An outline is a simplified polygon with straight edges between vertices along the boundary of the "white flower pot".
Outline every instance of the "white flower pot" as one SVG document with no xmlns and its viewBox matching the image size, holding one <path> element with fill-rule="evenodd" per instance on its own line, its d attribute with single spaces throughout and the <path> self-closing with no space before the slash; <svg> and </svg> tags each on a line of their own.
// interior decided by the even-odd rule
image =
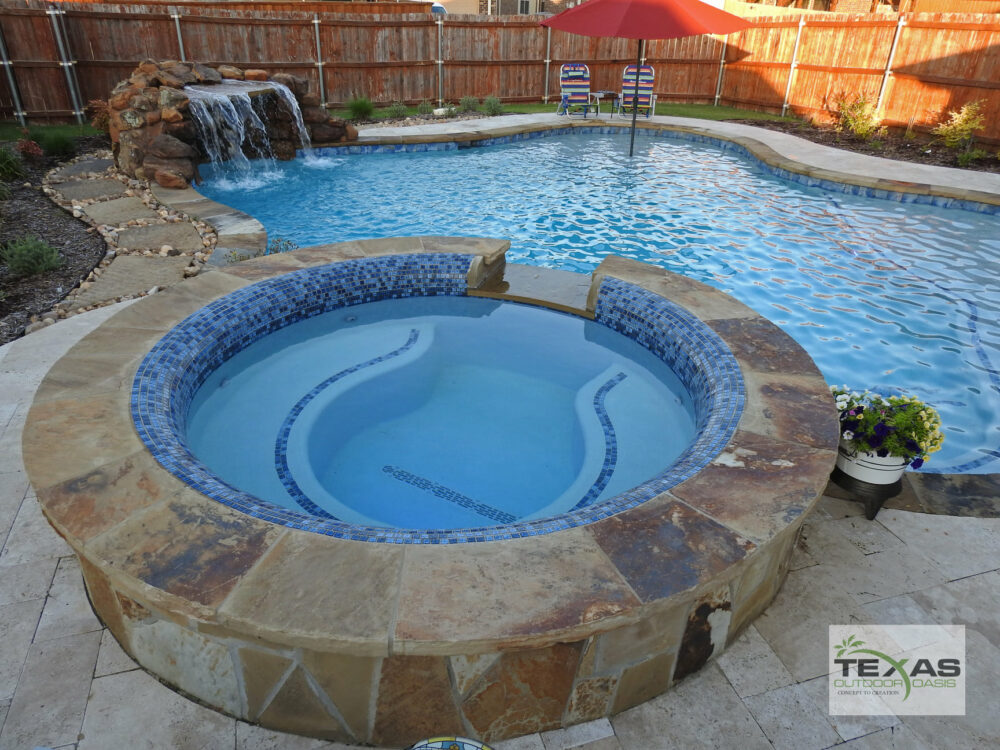
<svg viewBox="0 0 1000 750">
<path fill-rule="evenodd" d="M 841 440 L 839 445 L 836 466 L 845 474 L 855 479 L 873 484 L 886 485 L 892 484 L 900 479 L 907 465 L 906 459 L 891 455 L 880 457 L 876 454 L 860 451 Z"/>
</svg>

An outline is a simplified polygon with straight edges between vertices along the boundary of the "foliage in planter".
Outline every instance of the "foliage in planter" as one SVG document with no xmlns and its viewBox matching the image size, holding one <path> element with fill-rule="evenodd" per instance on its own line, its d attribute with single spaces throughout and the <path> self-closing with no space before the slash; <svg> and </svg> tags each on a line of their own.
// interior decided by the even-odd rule
<svg viewBox="0 0 1000 750">
<path fill-rule="evenodd" d="M 881 120 L 875 108 L 875 104 L 869 101 L 863 96 L 857 96 L 851 101 L 841 99 L 837 101 L 838 130 L 846 130 L 865 141 L 884 134 L 886 129 L 881 124 Z"/>
<path fill-rule="evenodd" d="M 966 103 L 957 111 L 950 111 L 948 120 L 934 128 L 931 132 L 942 139 L 945 145 L 950 148 L 970 148 L 973 142 L 975 131 L 982 129 L 985 124 L 985 117 L 981 112 L 982 100 Z"/>
<path fill-rule="evenodd" d="M 940 430 L 941 422 L 937 410 L 913 397 L 905 396 L 885 397 L 867 390 L 862 393 L 850 390 L 845 386 L 830 386 L 835 397 L 844 441 L 856 450 L 884 457 L 890 455 L 904 459 L 912 468 L 918 468 L 927 460 L 930 454 L 940 449 L 944 439 Z"/>
<path fill-rule="evenodd" d="M 17 276 L 30 276 L 58 268 L 61 264 L 62 260 L 57 249 L 51 246 L 36 236 L 28 235 L 8 243 L 0 252 L 0 257 L 12 275 Z"/>
</svg>

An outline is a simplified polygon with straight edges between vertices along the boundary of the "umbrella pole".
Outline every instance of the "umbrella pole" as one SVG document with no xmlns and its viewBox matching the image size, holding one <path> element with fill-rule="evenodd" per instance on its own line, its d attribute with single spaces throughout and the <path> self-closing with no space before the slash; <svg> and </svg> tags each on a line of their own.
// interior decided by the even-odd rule
<svg viewBox="0 0 1000 750">
<path fill-rule="evenodd" d="M 639 82 L 639 69 L 641 65 L 642 55 L 643 40 L 638 40 L 637 61 L 635 83 L 633 95 L 633 108 L 631 128 L 629 157 L 633 156 L 637 113 L 637 109 Z"/>
</svg>

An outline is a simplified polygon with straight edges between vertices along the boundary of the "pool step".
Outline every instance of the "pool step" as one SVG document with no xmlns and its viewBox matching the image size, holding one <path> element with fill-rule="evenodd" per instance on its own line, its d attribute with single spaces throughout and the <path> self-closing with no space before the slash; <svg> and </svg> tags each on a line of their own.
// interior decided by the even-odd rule
<svg viewBox="0 0 1000 750">
<path fill-rule="evenodd" d="M 502 273 L 484 282 L 478 289 L 468 289 L 468 295 L 534 304 L 586 317 L 593 318 L 593 313 L 587 311 L 586 304 L 591 282 L 591 275 L 519 264 L 507 263 Z"/>
</svg>

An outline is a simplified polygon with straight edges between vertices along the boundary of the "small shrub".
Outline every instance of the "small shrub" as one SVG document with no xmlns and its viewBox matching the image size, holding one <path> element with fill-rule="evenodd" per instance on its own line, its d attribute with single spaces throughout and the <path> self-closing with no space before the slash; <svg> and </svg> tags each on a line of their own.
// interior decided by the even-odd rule
<svg viewBox="0 0 1000 750">
<path fill-rule="evenodd" d="M 281 253 L 291 251 L 297 249 L 298 245 L 291 240 L 280 236 L 276 236 L 269 240 L 266 253 L 268 255 Z"/>
<path fill-rule="evenodd" d="M 850 102 L 845 99 L 838 100 L 838 120 L 837 129 L 841 131 L 846 130 L 863 140 L 869 140 L 876 136 L 884 135 L 885 128 L 880 125 L 881 121 L 876 111 L 875 104 L 869 101 L 863 96 L 857 96 Z"/>
<path fill-rule="evenodd" d="M 966 167 L 971 165 L 975 162 L 989 157 L 989 153 L 982 149 L 972 148 L 961 152 L 958 154 L 957 159 L 959 166 Z"/>
<path fill-rule="evenodd" d="M 31 134 L 40 147 L 45 155 L 61 158 L 66 158 L 75 155 L 76 151 L 76 144 L 74 139 L 65 133 L 54 131 L 40 130 Z"/>
<path fill-rule="evenodd" d="M 396 101 L 391 104 L 390 106 L 385 109 L 385 116 L 389 119 L 403 119 L 407 117 L 408 113 L 407 107 L 403 103 Z"/>
<path fill-rule="evenodd" d="M 109 132 L 110 128 L 110 107 L 108 101 L 101 99 L 93 99 L 88 102 L 87 109 L 88 113 L 91 118 L 91 126 L 104 132 Z"/>
<path fill-rule="evenodd" d="M 11 188 L 6 184 L 0 181 L 0 200 L 7 200 L 11 195 Z"/>
<path fill-rule="evenodd" d="M 442 108 L 446 109 L 446 113 L 445 113 L 447 117 L 453 117 L 457 114 L 458 110 L 455 105 L 451 103 L 445 102 Z"/>
<path fill-rule="evenodd" d="M 422 100 L 419 104 L 417 108 L 418 114 L 426 116 L 432 114 L 434 108 L 432 104 L 427 100 Z"/>
<path fill-rule="evenodd" d="M 985 127 L 985 116 L 981 113 L 982 100 L 967 103 L 957 111 L 949 111 L 949 120 L 934 128 L 931 132 L 942 140 L 948 148 L 970 148 L 974 138 L 974 132 Z"/>
<path fill-rule="evenodd" d="M 24 176 L 25 170 L 22 162 L 19 156 L 6 147 L 0 147 L 0 180 L 10 180 Z"/>
<path fill-rule="evenodd" d="M 483 101 L 484 110 L 489 116 L 494 116 L 502 114 L 503 108 L 501 101 L 496 96 L 488 96 Z"/>
<path fill-rule="evenodd" d="M 350 119 L 355 120 L 368 120 L 372 118 L 375 110 L 373 103 L 366 97 L 355 97 L 346 104 L 350 115 Z"/>
<path fill-rule="evenodd" d="M 459 104 L 460 111 L 464 113 L 471 112 L 477 112 L 479 107 L 479 101 L 476 97 L 470 96 L 461 97 Z"/>
<path fill-rule="evenodd" d="M 58 251 L 36 236 L 28 235 L 8 243 L 0 252 L 0 257 L 7 266 L 9 272 L 15 276 L 30 276 L 58 268 L 63 263 Z"/>
<path fill-rule="evenodd" d="M 34 160 L 41 158 L 43 156 L 43 152 L 39 144 L 25 135 L 26 136 L 18 140 L 15 147 L 23 159 Z"/>
</svg>

